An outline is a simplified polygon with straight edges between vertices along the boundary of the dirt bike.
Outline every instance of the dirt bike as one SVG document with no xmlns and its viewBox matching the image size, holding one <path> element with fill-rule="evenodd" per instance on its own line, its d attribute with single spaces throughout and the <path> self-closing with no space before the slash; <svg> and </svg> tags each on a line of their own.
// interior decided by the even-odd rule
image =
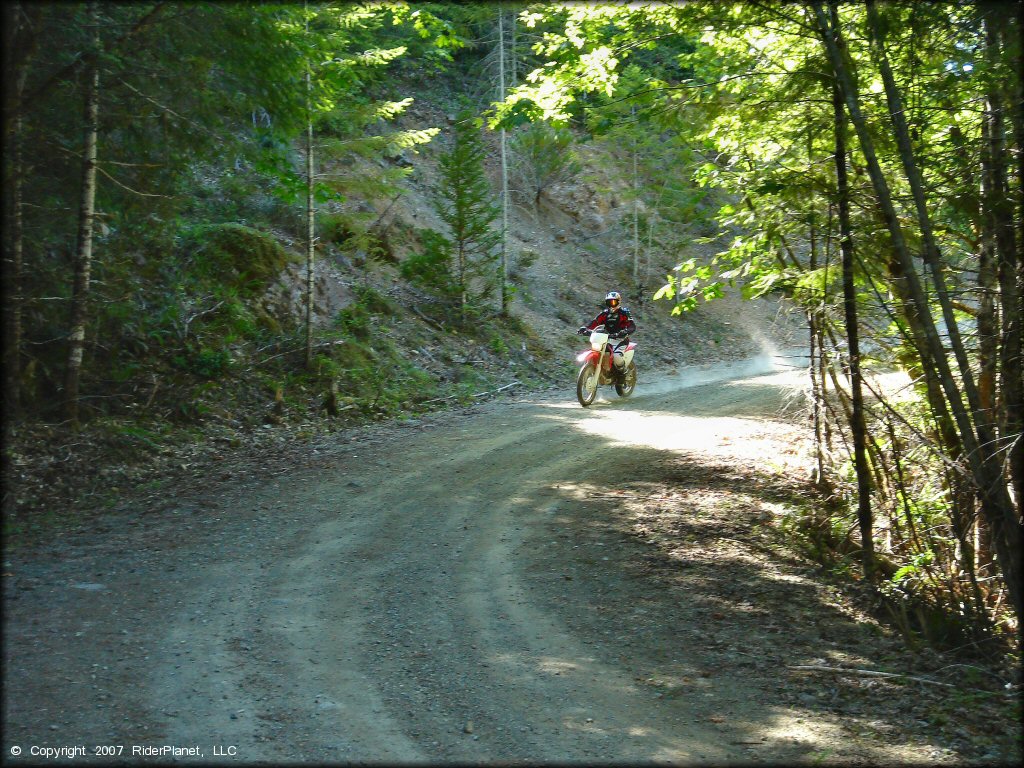
<svg viewBox="0 0 1024 768">
<path fill-rule="evenodd" d="M 582 364 L 577 375 L 577 397 L 582 407 L 586 407 L 594 402 L 599 385 L 614 384 L 617 394 L 621 397 L 627 397 L 633 393 L 637 377 L 637 369 L 633 360 L 636 344 L 631 341 L 623 348 L 615 350 L 609 342 L 610 334 L 604 330 L 595 330 L 590 333 L 590 349 L 579 354 L 576 360 Z M 582 328 L 579 335 L 583 335 Z"/>
</svg>

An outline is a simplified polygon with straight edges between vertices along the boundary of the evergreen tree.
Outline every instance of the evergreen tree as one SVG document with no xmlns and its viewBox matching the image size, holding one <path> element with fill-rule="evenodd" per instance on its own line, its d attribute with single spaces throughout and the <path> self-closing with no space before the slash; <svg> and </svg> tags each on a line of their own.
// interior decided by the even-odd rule
<svg viewBox="0 0 1024 768">
<path fill-rule="evenodd" d="M 480 133 L 481 121 L 468 110 L 462 110 L 456 122 L 452 149 L 441 157 L 442 180 L 436 205 L 439 216 L 451 228 L 447 246 L 452 264 L 463 322 L 494 289 L 493 263 L 497 257 L 496 251 L 501 239 L 501 233 L 493 228 L 493 224 L 500 214 L 500 207 L 493 203 L 494 194 L 484 172 L 485 149 Z"/>
</svg>

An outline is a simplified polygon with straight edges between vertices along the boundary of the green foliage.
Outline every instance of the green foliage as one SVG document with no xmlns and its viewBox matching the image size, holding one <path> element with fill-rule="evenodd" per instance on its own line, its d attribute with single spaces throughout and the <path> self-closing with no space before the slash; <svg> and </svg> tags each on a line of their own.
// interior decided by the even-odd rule
<svg viewBox="0 0 1024 768">
<path fill-rule="evenodd" d="M 924 571 L 924 566 L 932 564 L 935 560 L 935 553 L 929 550 L 915 554 L 911 562 L 899 568 L 890 580 L 893 584 L 900 585 L 906 580 L 910 578 L 919 578 Z"/>
<path fill-rule="evenodd" d="M 377 331 L 376 314 L 370 311 L 371 307 L 387 312 L 395 310 L 389 301 L 372 291 L 366 291 L 359 300 L 342 311 L 338 325 L 341 337 L 314 358 L 313 376 L 322 383 L 333 382 L 338 388 L 340 404 L 357 409 L 362 414 L 381 417 L 414 412 L 417 404 L 434 396 L 437 384 L 434 380 L 407 360 L 401 348 L 385 335 Z"/>
<path fill-rule="evenodd" d="M 362 341 L 368 340 L 370 336 L 372 318 L 370 314 L 362 304 L 355 303 L 338 312 L 335 321 L 335 326 L 347 337 Z"/>
<path fill-rule="evenodd" d="M 186 370 L 206 379 L 221 379 L 229 369 L 232 362 L 229 351 L 222 349 L 200 348 L 197 352 L 184 356 L 176 356 L 175 361 Z"/>
<path fill-rule="evenodd" d="M 435 204 L 439 216 L 450 229 L 449 245 L 453 273 L 459 293 L 463 298 L 462 305 L 463 312 L 479 306 L 482 300 L 493 290 L 495 277 L 493 266 L 501 236 L 493 226 L 501 211 L 494 202 L 495 196 L 484 172 L 485 149 L 480 133 L 480 123 L 467 107 L 457 116 L 451 148 L 440 157 L 441 183 L 436 192 Z"/>
<path fill-rule="evenodd" d="M 507 355 L 509 350 L 503 335 L 499 333 L 496 333 L 491 336 L 489 343 L 490 348 L 495 355 L 502 356 Z"/>
<path fill-rule="evenodd" d="M 451 242 L 441 234 L 433 230 L 427 229 L 420 232 L 421 248 L 408 256 L 400 265 L 400 272 L 405 279 L 423 286 L 445 296 L 453 296 L 457 292 L 456 283 L 451 270 Z"/>
<path fill-rule="evenodd" d="M 521 275 L 527 271 L 536 262 L 540 255 L 539 251 L 532 249 L 521 249 L 513 264 L 512 271 L 513 276 Z"/>
<path fill-rule="evenodd" d="M 357 285 L 353 289 L 359 303 L 363 306 L 370 312 L 376 315 L 387 316 L 392 316 L 398 314 L 398 308 L 394 301 L 385 295 L 379 292 L 369 285 Z"/>
<path fill-rule="evenodd" d="M 365 342 L 371 338 L 375 317 L 397 314 L 397 308 L 392 301 L 369 286 L 358 286 L 354 288 L 355 296 L 355 301 L 338 312 L 334 325 L 342 333 L 343 337 Z"/>
<path fill-rule="evenodd" d="M 213 282 L 226 287 L 235 287 L 245 295 L 251 295 L 264 289 L 269 281 L 277 276 L 292 257 L 281 246 L 273 236 L 238 223 L 196 225 L 182 234 L 179 247 L 186 256 L 185 266 L 194 279 Z"/>
<path fill-rule="evenodd" d="M 572 136 L 568 129 L 561 127 L 554 127 L 545 123 L 535 123 L 513 133 L 509 142 L 510 164 L 510 178 L 513 191 L 526 203 L 536 206 L 545 189 L 556 183 L 567 181 L 579 173 L 581 167 L 574 154 Z"/>
<path fill-rule="evenodd" d="M 665 298 L 676 301 L 671 314 L 676 315 L 697 309 L 699 296 L 706 302 L 723 296 L 721 281 L 715 279 L 712 267 L 708 265 L 696 266 L 696 259 L 690 259 L 674 267 L 675 274 L 666 275 L 667 283 L 654 293 L 653 300 L 659 300 Z"/>
<path fill-rule="evenodd" d="M 317 224 L 320 240 L 338 247 L 346 246 L 357 235 L 352 224 L 352 216 L 346 213 L 326 211 L 320 211 L 317 220 Z"/>
</svg>

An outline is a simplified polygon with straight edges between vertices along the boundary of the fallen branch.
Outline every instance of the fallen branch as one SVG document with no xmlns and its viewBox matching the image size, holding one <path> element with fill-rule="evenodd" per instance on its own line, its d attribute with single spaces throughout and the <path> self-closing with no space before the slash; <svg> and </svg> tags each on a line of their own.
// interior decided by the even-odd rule
<svg viewBox="0 0 1024 768">
<path fill-rule="evenodd" d="M 426 322 L 432 326 L 445 333 L 447 333 L 446 328 L 424 315 L 416 306 L 410 304 L 410 309 L 417 315 Z"/>
<path fill-rule="evenodd" d="M 498 389 L 490 391 L 475 394 L 471 397 L 477 398 L 478 397 L 482 397 L 500 392 L 508 389 L 519 384 L 519 381 L 513 381 L 513 382 Z"/>
<path fill-rule="evenodd" d="M 183 341 L 188 339 L 189 332 L 189 328 L 192 322 L 204 316 L 211 314 L 221 307 L 225 302 L 223 300 L 218 302 L 212 307 L 202 310 L 193 314 L 185 320 L 183 328 L 180 334 L 180 337 Z"/>
<path fill-rule="evenodd" d="M 448 400 L 458 398 L 460 395 L 453 395 L 427 400 L 422 402 L 421 404 L 426 404 Z"/>
<path fill-rule="evenodd" d="M 515 381 L 498 389 L 490 391 L 473 394 L 471 397 L 476 398 L 482 397 L 500 392 L 522 383 L 518 381 Z M 422 401 L 423 405 L 431 403 L 460 398 L 463 395 L 456 394 L 443 397 Z"/>
<path fill-rule="evenodd" d="M 814 672 L 830 672 L 870 677 L 893 678 L 901 678 L 922 683 L 956 689 L 958 686 L 944 682 L 903 674 L 853 668 L 842 668 L 814 665 L 796 665 L 786 667 L 791 670 Z M 1002 693 L 974 688 L 962 689 L 992 695 L 1007 695 L 1011 692 Z"/>
<path fill-rule="evenodd" d="M 305 347 L 296 347 L 270 356 L 262 360 L 254 362 L 247 370 L 250 370 L 254 367 L 265 363 L 276 358 L 296 352 L 301 351 Z M 347 342 L 344 340 L 335 340 L 318 343 L 312 346 L 315 350 L 324 347 L 342 345 Z"/>
<path fill-rule="evenodd" d="M 155 396 L 159 387 L 159 379 L 157 375 L 153 373 L 152 378 L 153 384 L 151 392 L 146 402 L 143 407 L 143 411 L 147 410 L 152 404 L 155 398 Z"/>
<path fill-rule="evenodd" d="M 425 356 L 439 366 L 443 366 L 443 364 L 439 361 L 424 347 L 417 350 L 420 354 Z"/>
<path fill-rule="evenodd" d="M 397 193 L 385 209 L 371 225 L 366 229 L 372 230 L 380 223 L 391 209 L 404 193 L 404 190 Z M 385 231 L 389 227 L 384 227 Z"/>
</svg>

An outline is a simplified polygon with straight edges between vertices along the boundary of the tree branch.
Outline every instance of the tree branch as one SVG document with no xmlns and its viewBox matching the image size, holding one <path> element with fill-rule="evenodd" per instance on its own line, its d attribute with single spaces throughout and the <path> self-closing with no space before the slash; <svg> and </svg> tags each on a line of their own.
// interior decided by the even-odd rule
<svg viewBox="0 0 1024 768">
<path fill-rule="evenodd" d="M 14 116 L 23 113 L 24 105 L 37 101 L 60 83 L 73 77 L 79 70 L 93 62 L 99 55 L 99 51 L 91 50 L 82 54 L 46 79 L 30 93 L 19 98 L 15 98 L 6 117 L 6 121 L 12 120 Z M 158 2 L 151 10 L 134 23 L 130 29 L 110 46 L 103 49 L 107 51 L 115 50 L 121 45 L 153 23 L 166 6 L 166 2 Z"/>
</svg>

